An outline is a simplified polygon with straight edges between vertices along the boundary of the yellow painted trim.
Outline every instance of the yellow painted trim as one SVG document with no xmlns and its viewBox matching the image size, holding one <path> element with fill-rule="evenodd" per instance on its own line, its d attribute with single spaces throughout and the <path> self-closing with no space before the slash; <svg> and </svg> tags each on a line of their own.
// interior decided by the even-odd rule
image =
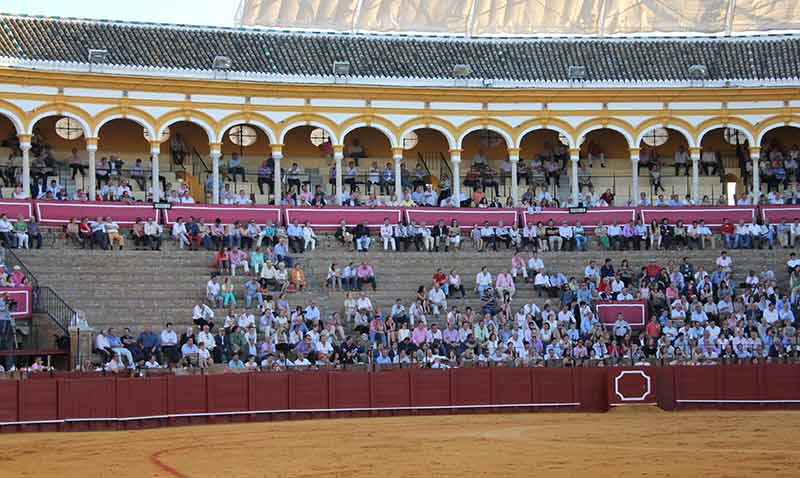
<svg viewBox="0 0 800 478">
<path fill-rule="evenodd" d="M 90 131 L 84 131 L 84 135 L 89 135 L 93 134 L 95 123 L 92 117 L 84 110 L 71 104 L 56 101 L 41 105 L 33 109 L 27 114 L 26 119 L 29 129 L 35 127 L 39 120 L 52 116 L 72 116 L 85 122 Z M 37 116 L 40 116 L 37 120 Z"/>
</svg>

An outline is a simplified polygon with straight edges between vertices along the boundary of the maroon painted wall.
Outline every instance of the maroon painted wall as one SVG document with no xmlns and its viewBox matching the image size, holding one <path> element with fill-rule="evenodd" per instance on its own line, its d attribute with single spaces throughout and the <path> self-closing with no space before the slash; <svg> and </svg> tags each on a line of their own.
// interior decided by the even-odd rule
<svg viewBox="0 0 800 478">
<path fill-rule="evenodd" d="M 143 378 L 121 378 L 96 374 L 74 374 L 56 378 L 44 376 L 26 380 L 0 380 L 0 432 L 27 431 L 126 429 L 159 426 L 344 416 L 390 416 L 394 415 L 550 411 L 602 412 L 609 408 L 610 387 L 620 368 L 502 368 L 422 369 L 403 369 L 374 372 L 350 371 L 317 371 L 278 373 L 237 373 L 183 376 L 168 375 Z M 653 378 L 657 404 L 665 409 L 700 407 L 800 407 L 800 367 L 793 365 L 743 365 L 739 366 L 676 367 L 651 367 L 643 369 Z"/>
</svg>

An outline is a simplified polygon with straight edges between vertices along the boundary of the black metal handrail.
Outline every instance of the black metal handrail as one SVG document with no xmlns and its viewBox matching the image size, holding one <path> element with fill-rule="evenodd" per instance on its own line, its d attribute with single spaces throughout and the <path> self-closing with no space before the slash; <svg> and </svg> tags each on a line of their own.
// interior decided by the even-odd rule
<svg viewBox="0 0 800 478">
<path fill-rule="evenodd" d="M 39 285 L 38 280 L 32 272 L 11 249 L 3 249 L 4 261 L 7 267 L 19 266 L 25 274 L 29 284 L 32 288 L 32 308 L 34 312 L 47 314 L 49 317 L 63 333 L 67 334 L 71 322 L 76 314 L 75 310 L 64 301 L 54 290 L 47 286 L 43 287 Z"/>
</svg>

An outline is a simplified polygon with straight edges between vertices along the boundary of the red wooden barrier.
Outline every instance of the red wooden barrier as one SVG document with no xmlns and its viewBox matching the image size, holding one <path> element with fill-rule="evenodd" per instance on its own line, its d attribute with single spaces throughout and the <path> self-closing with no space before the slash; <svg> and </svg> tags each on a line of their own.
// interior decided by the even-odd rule
<svg viewBox="0 0 800 478">
<path fill-rule="evenodd" d="M 10 299 L 16 301 L 17 305 L 15 309 L 13 310 L 11 315 L 16 318 L 29 318 L 32 314 L 32 291 L 31 287 L 26 287 L 14 288 L 8 287 L 10 288 L 0 288 L 0 295 L 8 293 Z"/>
<path fill-rule="evenodd" d="M 633 329 L 639 329 L 645 327 L 648 313 L 646 303 L 643 299 L 636 301 L 597 301 L 596 306 L 599 321 L 610 328 L 617 320 L 617 314 L 622 313 L 625 321 L 629 323 Z"/>
<path fill-rule="evenodd" d="M 780 223 L 783 219 L 790 223 L 800 219 L 800 205 L 763 205 L 759 207 L 762 218 L 770 223 L 775 224 Z"/>
<path fill-rule="evenodd" d="M 611 405 L 656 402 L 665 409 L 693 407 L 800 407 L 800 367 L 793 365 L 741 365 L 743 366 L 590 368 L 468 368 L 444 370 L 420 369 L 391 370 L 378 372 L 316 371 L 285 373 L 233 373 L 217 375 L 165 376 L 132 379 L 107 376 L 29 380 L 0 380 L 0 431 L 112 429 L 219 422 L 338 416 L 401 415 L 416 413 L 474 413 L 504 411 L 558 410 L 604 411 Z"/>
<path fill-rule="evenodd" d="M 483 225 L 486 220 L 491 226 L 497 226 L 501 220 L 505 226 L 510 226 L 518 223 L 518 209 L 480 208 L 405 208 L 406 221 L 424 222 L 430 226 L 436 225 L 440 219 L 449 226 L 453 219 L 457 220 L 460 226 L 467 229 L 471 229 L 476 225 Z"/>
<path fill-rule="evenodd" d="M 315 208 L 311 207 L 285 207 L 285 220 L 287 225 L 297 220 L 300 225 L 308 221 L 311 227 L 320 231 L 332 231 L 338 228 L 343 219 L 349 228 L 366 220 L 369 227 L 378 227 L 384 223 L 384 219 L 388 218 L 391 224 L 396 224 L 402 220 L 402 209 L 389 207 L 379 208 L 358 208 L 336 207 Z"/>
<path fill-rule="evenodd" d="M 639 209 L 643 222 L 647 224 L 654 220 L 660 222 L 665 218 L 673 225 L 679 220 L 687 225 L 692 223 L 693 221 L 703 219 L 706 225 L 713 230 L 718 230 L 722 223 L 725 217 L 733 224 L 737 224 L 741 219 L 750 224 L 756 217 L 757 207 L 753 206 L 728 206 L 710 207 L 698 206 L 696 207 L 643 207 Z"/>
<path fill-rule="evenodd" d="M 87 217 L 91 220 L 101 217 L 109 216 L 121 227 L 131 227 L 137 218 L 158 220 L 158 211 L 154 209 L 152 203 L 89 202 L 69 201 L 53 201 L 34 201 L 36 214 L 42 225 L 56 227 L 65 225 L 73 218 Z"/>
<path fill-rule="evenodd" d="M 178 217 L 183 217 L 188 223 L 189 217 L 203 218 L 206 224 L 212 224 L 218 217 L 224 225 L 238 221 L 243 224 L 255 219 L 258 224 L 262 225 L 268 222 L 280 223 L 282 214 L 280 207 L 256 206 L 212 205 L 174 204 L 171 209 L 163 209 L 164 222 L 167 226 L 175 223 Z"/>
<path fill-rule="evenodd" d="M 0 213 L 6 214 L 9 219 L 13 221 L 17 219 L 21 213 L 24 218 L 29 219 L 34 218 L 33 206 L 33 202 L 26 200 L 0 199 Z"/>
<path fill-rule="evenodd" d="M 560 225 L 565 221 L 570 225 L 575 225 L 579 220 L 584 228 L 588 230 L 592 230 L 601 222 L 605 225 L 613 224 L 615 221 L 619 224 L 624 224 L 636 218 L 637 212 L 637 208 L 622 208 L 595 208 L 589 209 L 584 213 L 574 214 L 570 214 L 569 209 L 565 209 L 547 208 L 540 211 L 525 211 L 523 214 L 523 220 L 525 224 L 535 224 L 540 221 L 545 225 L 552 219 L 556 225 Z"/>
</svg>

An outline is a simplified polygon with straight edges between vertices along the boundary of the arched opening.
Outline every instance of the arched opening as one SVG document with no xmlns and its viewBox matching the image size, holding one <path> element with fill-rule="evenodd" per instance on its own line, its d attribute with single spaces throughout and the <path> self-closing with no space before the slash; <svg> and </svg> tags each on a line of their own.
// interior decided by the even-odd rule
<svg viewBox="0 0 800 478">
<path fill-rule="evenodd" d="M 133 120 L 120 118 L 112 120 L 102 125 L 98 131 L 98 140 L 96 158 L 96 186 L 99 193 L 107 200 L 146 200 L 150 187 L 151 173 L 150 142 L 149 135 L 142 125 Z M 89 191 L 88 160 L 86 151 L 78 151 L 77 158 L 70 158 L 75 161 L 71 167 L 70 175 L 82 191 Z M 167 128 L 163 136 L 168 138 L 169 132 Z"/>
<path fill-rule="evenodd" d="M 656 201 L 662 201 L 672 205 L 679 205 L 683 203 L 687 195 L 691 195 L 691 163 L 689 145 L 689 141 L 681 132 L 671 128 L 658 126 L 645 131 L 639 143 L 639 163 L 640 175 L 648 179 L 650 195 Z"/>
<path fill-rule="evenodd" d="M 557 131 L 549 129 L 537 129 L 528 132 L 521 138 L 519 155 L 520 159 L 518 178 L 519 183 L 524 181 L 528 189 L 522 194 L 521 201 L 527 204 L 541 204 L 555 198 L 563 200 L 565 195 L 560 193 L 570 190 L 566 178 L 568 174 L 569 148 L 569 139 Z"/>
<path fill-rule="evenodd" d="M 330 131 L 325 128 L 314 125 L 295 126 L 284 134 L 282 153 L 283 157 L 281 180 L 285 197 L 290 198 L 306 189 L 312 191 L 318 186 L 331 195 L 335 194 L 335 182 L 334 141 Z"/>
<path fill-rule="evenodd" d="M 600 195 L 611 193 L 614 197 L 614 205 L 626 204 L 631 200 L 635 190 L 632 181 L 632 168 L 630 158 L 630 145 L 625 135 L 615 129 L 607 128 L 600 128 L 587 132 L 580 140 L 580 164 L 579 177 L 583 184 L 591 182 L 593 191 Z M 640 191 L 647 191 L 647 179 L 640 176 L 638 185 Z"/>
<path fill-rule="evenodd" d="M 257 204 L 269 204 L 269 195 L 273 194 L 275 164 L 272 156 L 270 139 L 267 133 L 259 127 L 249 124 L 236 124 L 227 129 L 223 134 L 221 143 L 220 174 L 223 181 L 220 200 L 223 204 L 227 200 L 225 191 L 234 191 L 234 195 L 240 199 L 244 197 Z"/>
<path fill-rule="evenodd" d="M 85 154 L 86 148 L 86 132 L 81 122 L 72 117 L 60 115 L 42 117 L 32 127 L 30 158 L 31 190 L 31 197 L 40 199 L 51 198 L 60 199 L 74 198 L 79 187 L 71 178 L 69 165 L 72 161 L 73 151 L 77 154 Z"/>
<path fill-rule="evenodd" d="M 2 197 L 8 198 L 12 197 L 15 188 L 19 182 L 20 162 L 21 152 L 19 145 L 18 132 L 13 122 L 5 116 L 0 113 L 0 161 L 3 161 L 4 166 L 0 169 L 0 180 L 3 184 Z"/>
<path fill-rule="evenodd" d="M 473 197 L 477 191 L 479 202 L 481 193 L 493 199 L 511 196 L 510 186 L 511 168 L 508 153 L 509 145 L 503 135 L 496 131 L 489 129 L 482 129 L 471 132 L 464 137 L 461 144 L 465 175 L 463 184 L 473 192 Z"/>
<path fill-rule="evenodd" d="M 159 180 L 167 199 L 171 201 L 189 196 L 196 202 L 210 202 L 213 183 L 212 164 L 209 157 L 211 140 L 205 128 L 189 120 L 184 120 L 171 123 L 161 129 L 161 138 L 159 158 Z"/>
<path fill-rule="evenodd" d="M 394 173 L 391 142 L 384 132 L 372 127 L 365 126 L 357 128 L 347 133 L 343 139 L 345 164 L 344 165 L 344 178 L 348 186 L 355 183 L 366 196 L 374 195 L 389 196 L 393 193 Z"/>
<path fill-rule="evenodd" d="M 447 137 L 439 130 L 432 128 L 418 128 L 406 134 L 401 139 L 401 145 L 404 150 L 404 159 L 401 166 L 401 179 L 404 198 L 413 200 L 419 204 L 424 204 L 428 199 L 432 200 L 433 195 L 429 194 L 425 198 L 424 191 L 429 184 L 432 191 L 436 192 L 436 204 L 449 197 L 453 187 L 453 171 L 450 159 L 450 144 Z"/>
<path fill-rule="evenodd" d="M 736 190 L 736 181 L 741 178 L 745 190 L 752 190 L 752 183 L 753 165 L 749 152 L 749 135 L 739 128 L 726 126 L 722 126 L 708 131 L 700 138 L 701 151 L 700 155 L 699 172 L 701 178 L 700 193 L 703 202 L 721 203 L 728 204 L 728 198 L 729 184 L 733 189 L 729 194 L 736 196 L 740 195 Z"/>
<path fill-rule="evenodd" d="M 763 136 L 761 142 L 761 154 L 762 172 L 761 181 L 767 185 L 767 192 L 780 193 L 800 180 L 798 175 L 800 159 L 800 128 L 795 126 L 781 126 L 768 130 Z"/>
</svg>

